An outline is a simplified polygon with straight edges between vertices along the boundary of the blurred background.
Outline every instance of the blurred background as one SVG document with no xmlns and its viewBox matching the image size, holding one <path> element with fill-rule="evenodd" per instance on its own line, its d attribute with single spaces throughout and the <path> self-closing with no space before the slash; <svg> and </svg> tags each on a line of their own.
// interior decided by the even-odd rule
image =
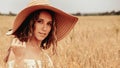
<svg viewBox="0 0 120 68">
<path fill-rule="evenodd" d="M 63 10 L 64 11 L 68 12 L 69 13 L 76 14 L 80 15 L 78 14 L 86 14 L 90 13 L 88 14 L 93 13 L 91 14 L 95 13 L 99 13 L 97 14 L 102 13 L 106 14 L 109 13 L 113 13 L 118 12 L 116 13 L 120 14 L 120 0 L 56 0 L 58 1 L 54 0 L 49 0 L 52 5 Z M 6 14 L 11 13 L 16 14 L 20 12 L 25 6 L 26 8 L 26 6 L 30 0 L 11 0 L 5 1 L 7 0 L 1 0 L 0 5 L 0 13 L 3 14 L 1 13 L 5 14 L 4 13 Z"/>
</svg>

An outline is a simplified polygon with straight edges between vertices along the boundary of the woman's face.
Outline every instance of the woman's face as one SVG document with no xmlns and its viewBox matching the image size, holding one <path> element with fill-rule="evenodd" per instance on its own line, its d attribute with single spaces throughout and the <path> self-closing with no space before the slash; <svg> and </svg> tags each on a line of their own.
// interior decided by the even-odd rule
<svg viewBox="0 0 120 68">
<path fill-rule="evenodd" d="M 51 15 L 47 12 L 46 11 L 42 11 L 39 15 L 38 21 L 37 19 L 35 22 L 34 28 L 35 27 L 34 31 L 34 35 L 35 39 L 39 40 L 40 41 L 44 40 L 48 35 L 51 30 L 52 23 L 52 19 Z"/>
</svg>

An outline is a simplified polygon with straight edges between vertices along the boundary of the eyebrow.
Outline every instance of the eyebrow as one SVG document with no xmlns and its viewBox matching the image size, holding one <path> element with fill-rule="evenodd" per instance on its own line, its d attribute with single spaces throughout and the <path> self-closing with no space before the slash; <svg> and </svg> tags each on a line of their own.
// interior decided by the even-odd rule
<svg viewBox="0 0 120 68">
<path fill-rule="evenodd" d="M 43 20 L 45 19 L 39 18 L 36 20 Z M 51 19 L 49 22 L 53 22 Z"/>
</svg>

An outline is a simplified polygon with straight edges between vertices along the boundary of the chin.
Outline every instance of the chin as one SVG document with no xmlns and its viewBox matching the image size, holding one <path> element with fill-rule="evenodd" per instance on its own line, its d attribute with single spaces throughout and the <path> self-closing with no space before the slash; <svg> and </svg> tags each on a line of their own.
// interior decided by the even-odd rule
<svg viewBox="0 0 120 68">
<path fill-rule="evenodd" d="M 46 38 L 40 37 L 35 39 L 38 39 L 36 40 L 42 41 Z"/>
</svg>

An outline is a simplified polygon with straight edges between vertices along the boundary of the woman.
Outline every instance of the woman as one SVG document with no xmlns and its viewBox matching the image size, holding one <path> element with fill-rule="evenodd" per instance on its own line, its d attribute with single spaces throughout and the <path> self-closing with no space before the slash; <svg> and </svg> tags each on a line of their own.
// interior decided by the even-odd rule
<svg viewBox="0 0 120 68">
<path fill-rule="evenodd" d="M 7 34 L 11 35 L 15 36 L 14 37 L 12 41 L 11 45 L 8 51 L 8 54 L 5 60 L 6 64 L 8 68 L 49 68 L 54 67 L 52 61 L 49 56 L 44 50 L 50 48 L 52 45 L 52 50 L 55 55 L 56 51 L 57 41 L 58 41 L 65 37 L 65 35 L 67 35 L 73 27 L 77 21 L 78 20 L 77 18 L 66 13 L 58 9 L 53 7 L 54 6 L 50 6 L 47 0 L 32 0 L 25 9 L 22 10 L 17 16 L 14 22 L 12 30 L 7 33 Z"/>
</svg>

